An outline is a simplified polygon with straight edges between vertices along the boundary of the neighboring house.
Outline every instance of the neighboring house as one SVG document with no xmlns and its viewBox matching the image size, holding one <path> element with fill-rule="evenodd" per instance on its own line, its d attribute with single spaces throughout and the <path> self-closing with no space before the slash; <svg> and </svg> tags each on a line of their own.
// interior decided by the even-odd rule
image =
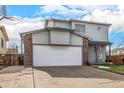
<svg viewBox="0 0 124 93">
<path fill-rule="evenodd" d="M 5 54 L 6 52 L 6 41 L 8 41 L 8 39 L 9 41 L 8 36 L 4 27 L 5 26 L 0 25 L 0 54 Z"/>
<path fill-rule="evenodd" d="M 124 55 L 124 47 L 120 47 L 112 49 L 111 55 Z"/>
<path fill-rule="evenodd" d="M 110 45 L 109 46 L 109 55 L 110 53 L 110 46 L 111 44 L 108 39 L 108 32 L 109 26 L 112 24 L 93 22 L 88 21 L 72 20 L 73 19 L 69 20 L 49 19 L 46 19 L 45 22 L 44 28 L 42 29 L 37 30 L 29 32 L 22 33 L 20 34 L 23 42 L 24 44 L 24 65 L 43 66 L 70 66 L 83 65 L 92 64 L 101 63 L 105 62 L 106 58 L 106 46 Z"/>
<path fill-rule="evenodd" d="M 5 26 L 0 25 L 0 65 L 3 65 L 4 64 L 3 59 L 5 55 L 6 51 L 6 43 L 9 39 L 8 40 L 8 36 L 4 27 Z"/>
</svg>

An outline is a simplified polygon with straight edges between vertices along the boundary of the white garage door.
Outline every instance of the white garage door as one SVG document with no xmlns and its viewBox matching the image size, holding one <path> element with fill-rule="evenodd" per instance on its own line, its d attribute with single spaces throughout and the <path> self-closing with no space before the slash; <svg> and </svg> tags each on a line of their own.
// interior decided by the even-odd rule
<svg viewBox="0 0 124 93">
<path fill-rule="evenodd" d="M 69 66 L 78 65 L 82 65 L 82 47 L 65 46 L 54 46 L 38 45 L 33 45 L 33 66 Z"/>
</svg>

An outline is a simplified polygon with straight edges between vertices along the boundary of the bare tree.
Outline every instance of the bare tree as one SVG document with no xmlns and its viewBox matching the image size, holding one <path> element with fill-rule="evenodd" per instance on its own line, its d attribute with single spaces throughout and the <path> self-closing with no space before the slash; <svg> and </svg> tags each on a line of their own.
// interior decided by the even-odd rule
<svg viewBox="0 0 124 93">
<path fill-rule="evenodd" d="M 11 56 L 11 65 L 14 65 L 15 63 L 16 51 L 13 49 L 17 49 L 18 52 L 18 48 L 16 42 L 16 38 L 13 38 L 9 40 L 11 41 L 8 42 L 8 47 L 11 51 L 10 50 Z"/>
<path fill-rule="evenodd" d="M 2 5 L 2 7 L 0 11 L 0 15 L 2 16 L 0 19 L 0 21 L 4 19 L 8 19 L 14 21 L 15 21 L 16 18 L 8 16 L 7 15 L 7 10 L 6 5 Z"/>
<path fill-rule="evenodd" d="M 124 35 L 120 37 L 120 41 L 117 46 L 118 47 L 124 46 Z"/>
</svg>

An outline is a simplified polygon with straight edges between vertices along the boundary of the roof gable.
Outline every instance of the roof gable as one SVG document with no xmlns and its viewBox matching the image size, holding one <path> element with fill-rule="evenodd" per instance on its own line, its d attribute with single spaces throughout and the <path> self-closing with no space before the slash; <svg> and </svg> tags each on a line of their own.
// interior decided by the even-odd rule
<svg viewBox="0 0 124 93">
<path fill-rule="evenodd" d="M 55 28 L 57 27 L 49 27 L 51 28 L 47 28 L 35 30 L 27 32 L 21 33 L 20 32 L 21 37 L 22 37 L 28 34 L 31 34 L 43 31 L 55 30 L 55 31 L 59 30 L 57 31 L 61 30 L 59 31 L 63 30 L 68 31 L 77 35 L 81 37 L 87 38 L 87 39 L 91 40 L 91 38 L 83 34 L 76 33 L 76 32 L 71 29 L 57 28 L 59 27 Z"/>
</svg>

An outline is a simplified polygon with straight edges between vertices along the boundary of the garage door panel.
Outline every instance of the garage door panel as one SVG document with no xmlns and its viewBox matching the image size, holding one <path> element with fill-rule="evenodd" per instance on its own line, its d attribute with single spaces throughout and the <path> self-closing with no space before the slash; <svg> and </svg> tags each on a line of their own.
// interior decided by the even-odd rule
<svg viewBox="0 0 124 93">
<path fill-rule="evenodd" d="M 64 46 L 53 46 L 37 45 L 33 45 L 33 65 L 36 66 L 65 66 L 78 65 L 82 65 L 82 48 L 80 47 Z"/>
</svg>

